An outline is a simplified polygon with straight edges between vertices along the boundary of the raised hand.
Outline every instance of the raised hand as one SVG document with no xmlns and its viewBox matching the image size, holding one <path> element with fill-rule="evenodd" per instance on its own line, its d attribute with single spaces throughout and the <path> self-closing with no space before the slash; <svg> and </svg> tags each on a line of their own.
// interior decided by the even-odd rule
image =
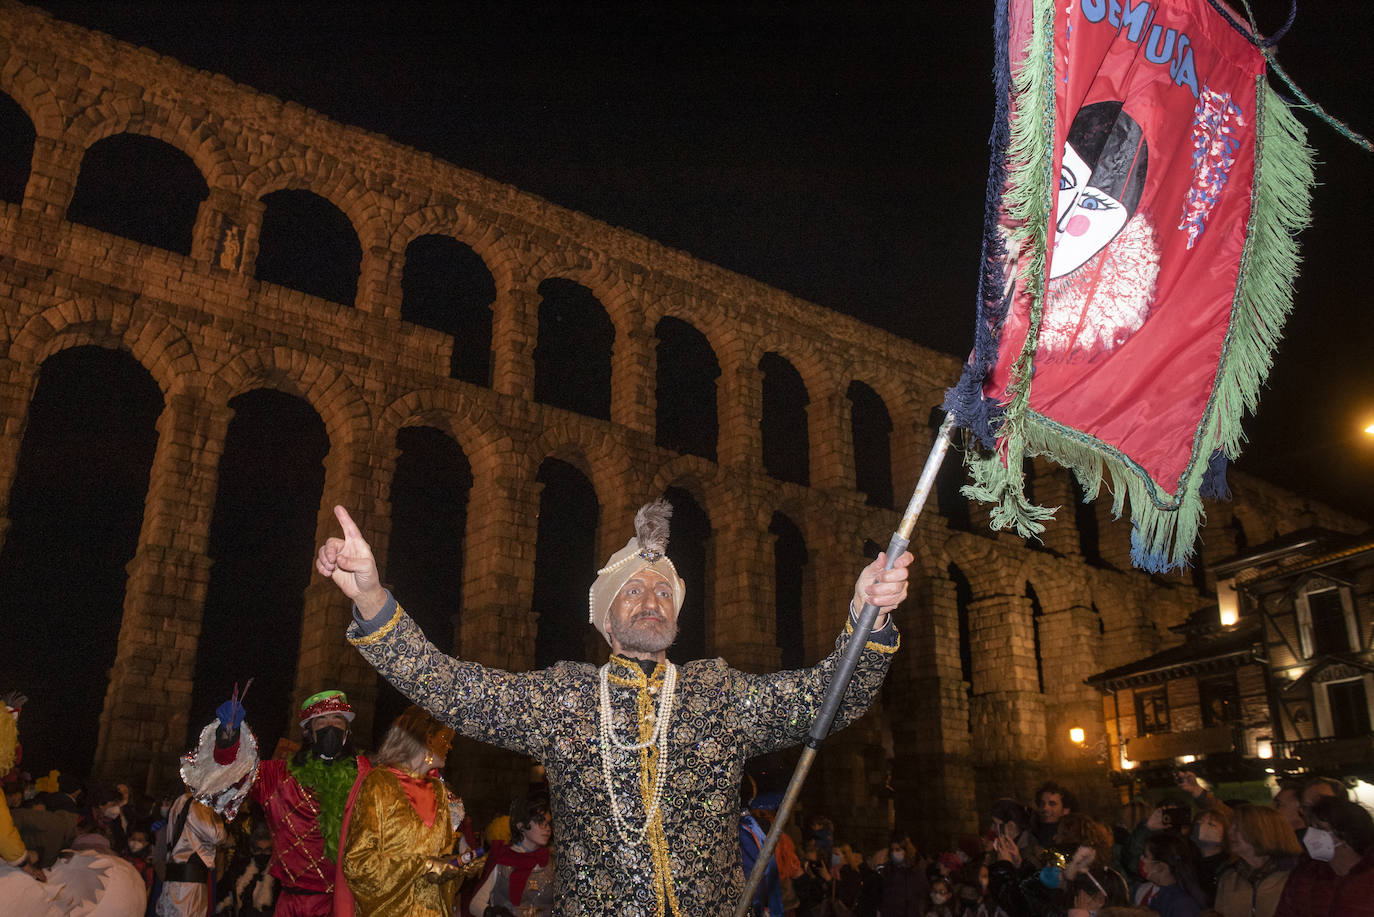
<svg viewBox="0 0 1374 917">
<path fill-rule="evenodd" d="M 386 602 L 386 593 L 381 585 L 375 561 L 370 547 L 343 506 L 335 506 L 334 511 L 344 537 L 331 537 L 317 550 L 316 569 L 321 575 L 331 579 L 347 597 L 353 600 L 364 619 L 370 619 L 378 613 Z"/>
<path fill-rule="evenodd" d="M 1000 834 L 994 842 L 994 847 L 1000 860 L 1011 863 L 1013 867 L 1019 868 L 1022 859 L 1020 851 L 1015 841 Z"/>
<path fill-rule="evenodd" d="M 1177 772 L 1177 782 L 1180 787 L 1196 799 L 1201 797 L 1206 791 L 1204 787 L 1199 783 L 1197 776 L 1194 772 L 1183 770 Z"/>
<path fill-rule="evenodd" d="M 890 613 L 906 598 L 907 592 L 908 567 L 914 559 L 909 550 L 899 557 L 891 570 L 885 570 L 886 556 L 884 552 L 861 572 L 855 585 L 854 598 L 854 610 L 856 614 L 864 604 L 871 603 L 879 607 L 884 614 Z"/>
</svg>

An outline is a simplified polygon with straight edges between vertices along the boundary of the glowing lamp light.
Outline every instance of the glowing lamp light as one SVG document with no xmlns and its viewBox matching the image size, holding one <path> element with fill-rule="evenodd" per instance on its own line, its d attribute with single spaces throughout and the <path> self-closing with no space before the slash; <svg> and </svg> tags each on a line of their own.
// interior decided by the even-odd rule
<svg viewBox="0 0 1374 917">
<path fill-rule="evenodd" d="M 1069 735 L 1072 742 L 1077 745 L 1082 745 L 1085 740 L 1085 730 L 1080 727 L 1072 727 L 1069 731 Z"/>
<path fill-rule="evenodd" d="M 1132 760 L 1127 757 L 1125 752 L 1123 751 L 1120 760 L 1122 769 L 1127 770 L 1134 769 L 1138 763 Z"/>
<path fill-rule="evenodd" d="M 1273 748 L 1271 739 L 1267 738 L 1259 738 L 1256 743 L 1256 753 L 1259 758 L 1264 759 L 1272 759 L 1273 755 Z"/>
<path fill-rule="evenodd" d="M 1217 582 L 1217 596 L 1220 624 L 1227 627 L 1233 625 L 1238 621 L 1239 613 L 1239 603 L 1234 578 Z"/>
</svg>

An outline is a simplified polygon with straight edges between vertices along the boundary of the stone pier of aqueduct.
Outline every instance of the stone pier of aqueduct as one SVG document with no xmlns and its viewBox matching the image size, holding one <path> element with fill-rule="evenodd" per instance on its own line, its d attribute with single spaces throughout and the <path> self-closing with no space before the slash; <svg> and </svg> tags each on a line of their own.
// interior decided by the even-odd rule
<svg viewBox="0 0 1374 917">
<path fill-rule="evenodd" d="M 25 183 L 0 204 L 0 533 L 9 528 L 9 497 L 39 369 L 53 354 L 87 344 L 126 352 L 143 368 L 164 396 L 136 553 L 128 564 L 123 614 L 100 725 L 96 772 L 164 780 L 185 743 L 209 563 L 207 545 L 233 398 L 263 388 L 301 398 L 321 420 L 329 441 L 315 529 L 318 540 L 334 531 L 333 504 L 349 505 L 385 565 L 399 430 L 429 426 L 457 443 L 471 468 L 457 638 L 466 657 L 509 669 L 530 668 L 541 617 L 531 605 L 541 465 L 556 458 L 582 473 L 598 501 L 597 559 L 622 546 L 634 507 L 671 486 L 688 494 L 709 519 L 704 648 L 745 669 L 772 669 L 783 658 L 774 609 L 775 513 L 794 524 L 807 547 L 801 601 L 804 656 L 816 659 L 830 644 L 867 539 L 884 542 L 899 519 L 884 489 L 904 503 L 932 439 L 932 411 L 957 373 L 958 362 L 628 232 L 220 77 L 9 3 L 0 5 L 0 89 L 14 113 L 4 126 L 33 136 Z M 1105 771 L 1067 742 L 1070 723 L 1101 736 L 1100 702 L 1082 678 L 1161 648 L 1172 625 L 1209 600 L 1205 578 L 1151 578 L 1128 567 L 1128 533 L 1096 506 L 1074 515 L 1075 487 L 1062 470 L 1036 465 L 1035 498 L 1065 507 L 1038 547 L 989 531 L 945 490 L 918 525 L 913 595 L 901 620 L 903 647 L 878 708 L 824 749 L 805 801 L 836 815 L 853 837 L 881 838 L 894 819 L 926 843 L 976 829 L 976 805 L 1055 775 L 1105 805 Z M 132 137 L 195 169 L 205 184 L 179 252 L 69 219 L 90 157 Z M 406 318 L 407 261 L 417 242 L 438 237 L 475 254 L 491 278 L 484 380 L 455 378 L 451 368 L 468 338 Z M 264 225 L 286 192 L 307 193 L 335 207 L 356 239 L 358 258 L 350 296 L 323 297 L 259 277 Z M 537 350 L 558 344 L 539 319 L 553 280 L 594 298 L 612 331 L 603 361 L 608 397 L 591 415 L 559 404 L 557 380 L 541 380 Z M 330 684 L 346 689 L 360 708 L 357 730 L 370 735 L 376 677 L 342 639 L 350 609 L 331 585 L 317 578 L 304 590 L 294 700 Z M 666 323 L 704 339 L 716 364 L 713 442 L 691 453 L 660 429 L 666 380 L 658 364 Z M 1351 522 L 1255 480 L 1240 479 L 1234 503 L 1210 508 L 1204 561 L 1308 523 L 1349 529 Z M 804 460 L 780 472 L 765 437 L 771 372 L 801 380 L 806 438 Z M 473 808 L 493 811 L 524 775 L 501 755 L 470 750 L 459 782 Z M 856 445 L 859 403 L 891 433 Z M 856 452 L 886 452 L 886 461 L 866 466 Z"/>
</svg>

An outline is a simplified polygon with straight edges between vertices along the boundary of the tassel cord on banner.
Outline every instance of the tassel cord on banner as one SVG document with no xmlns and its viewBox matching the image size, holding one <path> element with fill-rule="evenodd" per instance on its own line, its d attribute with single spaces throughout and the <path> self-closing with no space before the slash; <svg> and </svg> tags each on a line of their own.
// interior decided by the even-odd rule
<svg viewBox="0 0 1374 917">
<path fill-rule="evenodd" d="M 1208 0 L 1210 6 L 1236 31 L 1258 48 L 1265 58 L 1268 66 L 1294 95 L 1297 107 L 1309 111 L 1344 137 L 1367 152 L 1374 152 L 1374 142 L 1355 131 L 1342 121 L 1329 114 L 1322 106 L 1313 100 L 1299 87 L 1279 64 L 1272 50 L 1293 24 L 1297 10 L 1297 0 L 1292 0 L 1289 16 L 1283 25 L 1273 35 L 1261 39 L 1256 21 L 1248 0 L 1242 0 L 1251 28 L 1246 29 L 1233 18 L 1220 0 Z"/>
<path fill-rule="evenodd" d="M 856 666 L 880 611 L 878 606 L 866 602 L 831 681 L 821 708 L 814 719 L 800 757 L 769 831 L 759 852 L 733 916 L 747 917 L 756 890 L 759 886 L 820 745 L 829 733 Z M 887 570 L 891 568 L 908 547 L 915 525 L 934 486 L 936 477 L 949 447 L 954 426 L 953 414 L 946 416 L 930 451 L 917 485 L 896 531 L 892 536 L 887 549 Z"/>
</svg>

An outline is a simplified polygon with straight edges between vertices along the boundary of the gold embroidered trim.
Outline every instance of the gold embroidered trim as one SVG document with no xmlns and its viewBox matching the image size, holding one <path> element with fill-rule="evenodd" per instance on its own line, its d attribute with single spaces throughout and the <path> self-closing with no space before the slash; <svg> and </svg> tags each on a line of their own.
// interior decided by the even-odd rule
<svg viewBox="0 0 1374 917">
<path fill-rule="evenodd" d="M 884 654 L 893 654 L 900 648 L 900 632 L 896 643 L 889 645 L 878 643 L 871 640 L 865 642 L 865 649 L 870 650 Z M 843 632 L 844 636 L 849 638 L 853 633 L 853 622 L 852 618 L 847 618 Z"/>
<path fill-rule="evenodd" d="M 404 613 L 402 607 L 397 603 L 396 611 L 386 624 L 374 632 L 358 638 L 347 638 L 352 645 L 359 646 L 369 645 L 381 641 L 396 626 Z"/>
</svg>

